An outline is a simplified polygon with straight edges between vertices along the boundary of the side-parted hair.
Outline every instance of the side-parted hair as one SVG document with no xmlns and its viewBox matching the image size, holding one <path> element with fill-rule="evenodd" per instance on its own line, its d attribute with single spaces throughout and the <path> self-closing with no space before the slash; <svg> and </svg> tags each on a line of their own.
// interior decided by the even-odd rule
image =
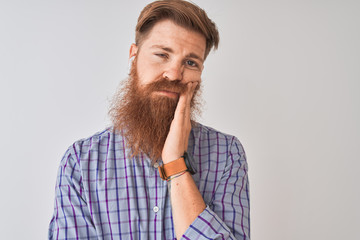
<svg viewBox="0 0 360 240">
<path fill-rule="evenodd" d="M 187 29 L 200 33 L 205 37 L 206 41 L 205 58 L 207 57 L 212 48 L 217 49 L 219 42 L 219 34 L 215 23 L 210 19 L 208 17 L 205 11 L 196 5 L 192 3 L 182 0 L 158 0 L 147 5 L 142 11 L 139 16 L 136 28 L 135 44 L 140 47 L 143 40 L 145 39 L 152 28 L 157 22 L 167 19 L 172 21 L 176 24 Z"/>
</svg>

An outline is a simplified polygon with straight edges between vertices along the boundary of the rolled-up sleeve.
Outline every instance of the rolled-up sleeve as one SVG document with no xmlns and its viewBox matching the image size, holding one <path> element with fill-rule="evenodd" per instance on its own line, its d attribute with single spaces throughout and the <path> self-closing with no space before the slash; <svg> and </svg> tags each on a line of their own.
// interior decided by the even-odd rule
<svg viewBox="0 0 360 240">
<path fill-rule="evenodd" d="M 182 239 L 233 239 L 250 240 L 250 214 L 249 193 L 248 170 L 245 153 L 241 144 L 237 138 L 233 137 L 228 152 L 228 156 L 226 166 L 211 203 L 206 208 L 194 221 L 186 231 L 182 237 Z"/>
<path fill-rule="evenodd" d="M 97 239 L 96 230 L 92 221 L 85 197 L 82 181 L 81 171 L 79 165 L 80 163 L 70 147 L 62 159 L 58 172 L 55 193 L 54 212 L 49 226 L 48 239 Z"/>
</svg>

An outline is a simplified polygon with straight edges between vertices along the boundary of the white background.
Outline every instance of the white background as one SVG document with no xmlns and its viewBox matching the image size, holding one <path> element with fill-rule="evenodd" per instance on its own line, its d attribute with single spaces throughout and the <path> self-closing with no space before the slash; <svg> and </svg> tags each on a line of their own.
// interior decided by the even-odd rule
<svg viewBox="0 0 360 240">
<path fill-rule="evenodd" d="M 333 240 L 342 239 L 353 240 L 360 239 L 360 194 L 359 179 L 360 159 L 358 154 L 360 146 L 360 2 L 355 0 L 308 0 L 302 1 L 282 0 L 223 1 L 195 0 L 217 24 L 221 35 L 220 49 L 208 57 L 203 75 L 205 107 L 200 122 L 237 136 L 243 144 L 248 155 L 251 197 L 251 217 L 252 239 L 258 240 L 319 239 Z M 148 1 L 31 0 L 0 0 L 0 63 L 1 155 L 0 239 L 45 239 L 53 207 L 55 181 L 58 164 L 67 147 L 80 138 L 87 137 L 109 125 L 107 114 L 109 102 L 120 81 L 126 77 L 129 47 L 134 38 L 134 30 L 138 14 Z"/>
</svg>

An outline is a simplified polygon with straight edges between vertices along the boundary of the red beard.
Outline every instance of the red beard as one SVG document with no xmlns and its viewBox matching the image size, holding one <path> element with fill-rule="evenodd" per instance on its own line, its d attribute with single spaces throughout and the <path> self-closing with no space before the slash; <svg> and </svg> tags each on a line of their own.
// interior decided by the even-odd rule
<svg viewBox="0 0 360 240">
<path fill-rule="evenodd" d="M 153 93 L 157 91 L 168 91 L 180 93 L 186 92 L 186 85 L 179 80 L 171 81 L 164 79 L 160 79 L 145 86 L 139 87 L 139 81 L 137 73 L 136 62 L 133 63 L 130 75 L 125 84 L 115 96 L 110 109 L 109 114 L 113 124 L 114 131 L 119 132 L 125 137 L 127 147 L 131 148 L 131 156 L 137 156 L 141 153 L 145 153 L 152 161 L 156 161 L 161 158 L 162 150 L 172 122 L 178 101 L 178 98 L 174 99 L 166 96 L 160 96 Z M 198 102 L 200 83 L 195 91 L 191 104 L 191 119 L 194 120 L 195 115 L 200 113 L 199 107 L 200 103 Z"/>
</svg>

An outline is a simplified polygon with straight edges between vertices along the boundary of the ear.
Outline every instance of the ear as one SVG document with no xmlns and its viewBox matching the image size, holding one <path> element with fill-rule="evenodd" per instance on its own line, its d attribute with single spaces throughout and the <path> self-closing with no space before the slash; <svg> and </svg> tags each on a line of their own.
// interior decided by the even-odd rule
<svg viewBox="0 0 360 240">
<path fill-rule="evenodd" d="M 129 51 L 129 59 L 130 59 L 136 56 L 138 50 L 138 46 L 137 45 L 133 43 L 133 45 L 132 43 Z"/>
</svg>

